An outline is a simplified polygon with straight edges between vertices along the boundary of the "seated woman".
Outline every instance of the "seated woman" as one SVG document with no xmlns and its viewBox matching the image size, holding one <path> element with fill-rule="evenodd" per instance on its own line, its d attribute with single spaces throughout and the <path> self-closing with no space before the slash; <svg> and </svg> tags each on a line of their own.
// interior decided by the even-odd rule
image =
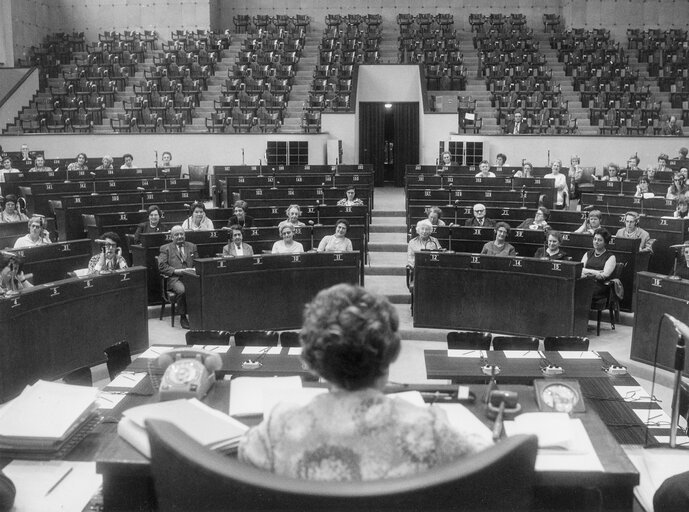
<svg viewBox="0 0 689 512">
<path fill-rule="evenodd" d="M 363 206 L 364 204 L 362 200 L 356 197 L 356 191 L 355 187 L 351 186 L 346 189 L 346 197 L 341 199 L 337 202 L 337 206 Z"/>
<path fill-rule="evenodd" d="M 253 226 L 253 217 L 247 215 L 248 205 L 246 201 L 240 199 L 236 201 L 233 206 L 233 214 L 228 221 L 228 227 L 232 227 L 234 225 L 240 226 L 242 228 L 248 228 Z"/>
<path fill-rule="evenodd" d="M 171 162 L 172 158 L 172 154 L 168 151 L 164 151 L 161 156 L 162 162 L 162 167 L 164 168 L 168 168 L 172 167 L 172 163 Z"/>
<path fill-rule="evenodd" d="M 287 219 L 280 222 L 278 226 L 278 230 L 282 233 L 281 228 L 286 225 L 290 225 L 292 227 L 304 227 L 306 223 L 299 221 L 299 216 L 301 215 L 301 211 L 299 205 L 295 204 L 291 204 L 286 210 L 285 212 Z"/>
<path fill-rule="evenodd" d="M 253 250 L 251 246 L 243 242 L 243 234 L 241 226 L 237 225 L 230 226 L 230 240 L 228 244 L 223 247 L 223 256 L 228 257 L 253 256 Z"/>
<path fill-rule="evenodd" d="M 613 163 L 609 163 L 607 167 L 607 173 L 602 176 L 601 179 L 603 181 L 609 181 L 618 182 L 623 180 L 619 175 L 619 166 Z"/>
<path fill-rule="evenodd" d="M 20 171 L 12 166 L 12 162 L 11 158 L 6 156 L 6 157 L 2 158 L 2 167 L 0 167 L 0 186 L 7 181 L 4 175 L 12 173 L 19 173 Z M 0 194 L 2 191 L 0 188 Z"/>
<path fill-rule="evenodd" d="M 586 234 L 593 235 L 596 230 L 601 227 L 602 213 L 600 210 L 591 210 L 588 214 L 586 219 L 581 226 L 574 231 L 574 233 Z"/>
<path fill-rule="evenodd" d="M 495 240 L 485 243 L 480 254 L 494 256 L 516 256 L 517 254 L 515 248 L 510 244 L 506 240 L 511 230 L 510 226 L 504 222 L 498 222 L 495 227 Z"/>
<path fill-rule="evenodd" d="M 479 165 L 479 172 L 474 176 L 477 177 L 490 178 L 494 178 L 497 176 L 490 169 L 490 163 L 486 160 L 482 160 Z"/>
<path fill-rule="evenodd" d="M 23 222 L 29 220 L 28 216 L 21 212 L 17 205 L 17 197 L 13 194 L 9 194 L 4 198 L 5 204 L 5 208 L 0 214 L 0 223 Z"/>
<path fill-rule="evenodd" d="M 608 291 L 608 287 L 603 284 L 614 272 L 616 264 L 616 257 L 611 252 L 607 251 L 607 246 L 611 239 L 610 233 L 605 228 L 600 228 L 593 234 L 593 249 L 584 254 L 581 261 L 584 265 L 582 272 L 582 277 L 590 277 L 596 280 L 596 284 L 592 299 L 595 301 L 607 297 Z"/>
<path fill-rule="evenodd" d="M 44 228 L 45 218 L 42 216 L 34 215 L 28 222 L 29 233 L 26 235 L 17 239 L 14 244 L 13 248 L 25 248 L 46 245 L 52 243 L 49 236 L 48 231 Z"/>
<path fill-rule="evenodd" d="M 678 201 L 676 210 L 673 215 L 676 218 L 689 218 L 689 200 L 683 198 Z"/>
<path fill-rule="evenodd" d="M 522 169 L 515 172 L 514 177 L 517 178 L 530 178 L 534 177 L 533 172 L 533 165 L 529 162 L 524 162 L 522 165 Z"/>
<path fill-rule="evenodd" d="M 448 151 L 444 151 L 441 156 L 441 160 L 440 165 L 444 168 L 446 169 L 452 166 L 458 166 L 457 162 L 453 161 L 451 153 Z"/>
<path fill-rule="evenodd" d="M 18 292 L 33 286 L 26 278 L 22 269 L 24 261 L 22 257 L 12 253 L 2 251 L 0 254 L 0 294 L 5 293 Z"/>
<path fill-rule="evenodd" d="M 279 229 L 282 240 L 276 241 L 273 245 L 271 250 L 272 254 L 287 254 L 302 253 L 304 252 L 303 245 L 293 239 L 294 233 L 293 227 L 290 223 L 286 223 Z"/>
<path fill-rule="evenodd" d="M 334 235 L 326 235 L 320 242 L 317 249 L 318 252 L 341 252 L 352 251 L 353 249 L 351 240 L 345 236 L 349 227 L 349 222 L 345 219 L 338 219 L 336 223 L 335 231 Z"/>
<path fill-rule="evenodd" d="M 568 259 L 568 257 L 566 253 L 559 248 L 562 240 L 562 236 L 561 232 L 554 230 L 550 230 L 547 234 L 546 241 L 548 247 L 540 247 L 536 252 L 534 258 L 559 260 Z"/>
<path fill-rule="evenodd" d="M 528 218 L 523 221 L 518 227 L 518 229 L 541 230 L 547 230 L 551 228 L 547 223 L 547 219 L 549 218 L 550 212 L 546 207 L 542 206 L 536 210 L 534 218 Z"/>
<path fill-rule="evenodd" d="M 102 165 L 98 166 L 95 170 L 113 170 L 114 168 L 113 164 L 114 160 L 111 156 L 106 155 L 102 157 Z"/>
<path fill-rule="evenodd" d="M 654 193 L 649 190 L 650 184 L 649 180 L 646 176 L 641 176 L 638 180 L 636 191 L 633 197 L 642 197 L 646 199 L 654 197 Z"/>
<path fill-rule="evenodd" d="M 101 272 L 105 272 L 127 268 L 128 264 L 122 254 L 120 236 L 113 232 L 106 232 L 101 237 L 103 241 L 102 245 L 102 249 L 100 253 L 93 256 L 90 260 L 88 266 L 88 274 L 97 274 Z"/>
<path fill-rule="evenodd" d="M 161 221 L 162 216 L 162 212 L 157 205 L 151 205 L 148 209 L 148 221 L 139 223 L 134 234 L 134 238 L 137 243 L 140 242 L 140 238 L 141 234 L 161 232 L 166 231 L 165 227 Z"/>
<path fill-rule="evenodd" d="M 428 214 L 428 219 L 434 227 L 437 226 L 444 226 L 447 224 L 441 219 L 443 212 L 439 207 L 435 206 L 429 209 Z"/>
<path fill-rule="evenodd" d="M 666 195 L 666 199 L 676 200 L 684 196 L 689 189 L 685 183 L 685 179 L 683 175 L 676 172 L 673 177 L 672 184 L 668 188 Z"/>
<path fill-rule="evenodd" d="M 213 223 L 206 215 L 206 209 L 203 203 L 197 201 L 190 206 L 190 217 L 183 222 L 182 226 L 185 231 L 209 231 L 214 229 Z"/>
<path fill-rule="evenodd" d="M 391 364 L 400 353 L 399 319 L 396 311 L 386 298 L 374 294 L 357 285 L 339 284 L 320 292 L 306 308 L 300 338 L 302 346 L 302 359 L 314 374 L 329 383 L 331 390 L 314 398 L 306 405 L 278 404 L 262 423 L 248 431 L 239 446 L 239 459 L 252 465 L 281 475 L 304 479 L 336 481 L 353 481 L 400 477 L 421 472 L 482 450 L 492 445 L 492 441 L 484 431 L 467 426 L 457 429 L 450 425 L 444 411 L 438 407 L 419 406 L 383 393 Z"/>
<path fill-rule="evenodd" d="M 416 232 L 418 236 L 410 240 L 408 244 L 407 257 L 407 266 L 413 268 L 415 261 L 415 253 L 427 250 L 437 251 L 442 250 L 440 243 L 437 238 L 430 236 L 433 231 L 433 226 L 429 219 L 424 219 L 416 223 Z"/>
<path fill-rule="evenodd" d="M 69 164 L 67 168 L 68 171 L 75 171 L 84 170 L 84 171 L 88 170 L 87 163 L 87 155 L 84 153 L 79 153 L 77 156 L 76 161 Z"/>
</svg>

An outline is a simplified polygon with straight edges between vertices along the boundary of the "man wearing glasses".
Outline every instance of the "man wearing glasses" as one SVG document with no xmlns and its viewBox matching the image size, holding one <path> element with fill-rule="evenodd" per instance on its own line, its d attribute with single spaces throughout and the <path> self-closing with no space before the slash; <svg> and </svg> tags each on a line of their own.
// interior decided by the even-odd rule
<svg viewBox="0 0 689 512">
<path fill-rule="evenodd" d="M 472 227 L 495 227 L 495 221 L 487 217 L 486 216 L 486 207 L 482 204 L 478 203 L 473 206 L 473 217 L 465 221 L 465 226 Z"/>
<path fill-rule="evenodd" d="M 14 248 L 23 248 L 39 246 L 49 244 L 51 243 L 48 232 L 44 227 L 44 218 L 40 216 L 34 216 L 28 221 L 29 233 L 26 235 L 15 240 Z"/>
<path fill-rule="evenodd" d="M 171 230 L 171 236 L 173 241 L 160 247 L 160 253 L 158 259 L 160 273 L 168 278 L 167 283 L 168 290 L 174 292 L 176 297 L 176 308 L 180 315 L 180 323 L 182 328 L 189 329 L 190 325 L 186 313 L 186 303 L 185 286 L 183 280 L 185 274 L 194 273 L 194 260 L 198 255 L 196 245 L 185 240 L 185 232 L 181 225 L 176 225 Z"/>
</svg>

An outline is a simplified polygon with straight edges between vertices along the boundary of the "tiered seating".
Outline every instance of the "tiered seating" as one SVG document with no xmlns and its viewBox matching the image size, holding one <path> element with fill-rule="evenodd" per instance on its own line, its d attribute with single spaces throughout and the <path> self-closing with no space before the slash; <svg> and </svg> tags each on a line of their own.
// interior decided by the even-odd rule
<svg viewBox="0 0 689 512">
<path fill-rule="evenodd" d="M 573 77 L 574 90 L 580 92 L 583 107 L 588 107 L 591 124 L 599 127 L 600 134 L 615 134 L 619 133 L 641 135 L 657 122 L 661 104 L 653 101 L 648 86 L 640 83 L 638 71 L 631 71 L 629 64 L 629 59 L 620 43 L 611 40 L 609 31 L 604 29 L 596 29 L 589 31 L 582 29 L 572 29 L 552 36 L 550 40 L 552 48 L 558 50 L 558 60 L 564 63 L 566 75 Z"/>
<path fill-rule="evenodd" d="M 488 16 L 474 15 L 470 16 L 470 23 L 475 31 L 473 39 L 474 47 L 478 50 L 480 71 L 485 78 L 487 88 L 491 93 L 491 105 L 497 108 L 498 122 L 506 130 L 507 122 L 511 120 L 515 110 L 521 110 L 526 123 L 534 133 L 573 133 L 576 129 L 576 121 L 568 114 L 568 102 L 562 100 L 560 88 L 552 84 L 552 70 L 546 67 L 545 57 L 539 53 L 539 42 L 534 38 L 533 31 L 527 27 L 524 16 L 516 14 L 508 16 L 492 14 Z"/>
<path fill-rule="evenodd" d="M 208 131 L 222 131 L 224 127 L 231 127 L 236 131 L 251 131 L 255 126 L 262 131 L 277 131 L 284 121 L 284 112 L 288 102 L 297 67 L 305 42 L 305 27 L 294 23 L 294 19 L 280 15 L 275 18 L 266 17 L 254 21 L 259 33 L 250 36 L 244 41 L 232 69 L 228 70 L 228 77 L 221 89 L 221 94 L 214 102 L 215 114 L 206 124 Z"/>
<path fill-rule="evenodd" d="M 399 62 L 404 63 L 420 63 L 424 65 L 426 81 L 428 90 L 465 90 L 467 74 L 454 25 L 453 15 L 440 13 L 435 15 L 427 14 L 420 14 L 416 16 L 405 14 L 399 14 L 397 20 L 401 34 L 398 38 Z"/>
</svg>

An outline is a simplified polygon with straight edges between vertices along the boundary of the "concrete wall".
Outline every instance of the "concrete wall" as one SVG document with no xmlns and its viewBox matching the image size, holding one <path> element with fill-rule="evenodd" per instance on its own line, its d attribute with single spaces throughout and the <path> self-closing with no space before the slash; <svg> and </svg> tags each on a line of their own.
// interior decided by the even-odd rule
<svg viewBox="0 0 689 512">
<path fill-rule="evenodd" d="M 25 105 L 28 105 L 30 101 L 38 89 L 39 75 L 37 67 L 33 69 L 25 68 L 7 68 L 5 69 L 0 69 L 0 131 L 6 128 L 7 124 L 14 122 L 15 118 Z M 2 103 L 2 100 L 12 87 L 13 87 L 26 76 L 27 77 L 7 100 Z"/>
</svg>

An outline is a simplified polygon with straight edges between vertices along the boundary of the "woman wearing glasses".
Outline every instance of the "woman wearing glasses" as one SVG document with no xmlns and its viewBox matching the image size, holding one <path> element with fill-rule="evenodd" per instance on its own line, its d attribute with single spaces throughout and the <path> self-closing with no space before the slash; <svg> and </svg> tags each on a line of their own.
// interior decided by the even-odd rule
<svg viewBox="0 0 689 512">
<path fill-rule="evenodd" d="M 492 256 L 517 256 L 516 251 L 514 247 L 506 241 L 511 229 L 507 223 L 503 222 L 498 222 L 495 227 L 495 240 L 485 244 L 482 249 L 481 254 Z"/>
<path fill-rule="evenodd" d="M 115 232 L 107 232 L 102 235 L 102 249 L 100 253 L 92 257 L 88 265 L 88 274 L 94 274 L 127 268 L 128 264 L 122 255 L 120 238 Z"/>
<path fill-rule="evenodd" d="M 40 216 L 33 216 L 28 222 L 29 233 L 15 241 L 14 248 L 22 248 L 33 247 L 52 243 L 49 237 L 48 232 L 44 227 L 44 218 Z"/>
</svg>

